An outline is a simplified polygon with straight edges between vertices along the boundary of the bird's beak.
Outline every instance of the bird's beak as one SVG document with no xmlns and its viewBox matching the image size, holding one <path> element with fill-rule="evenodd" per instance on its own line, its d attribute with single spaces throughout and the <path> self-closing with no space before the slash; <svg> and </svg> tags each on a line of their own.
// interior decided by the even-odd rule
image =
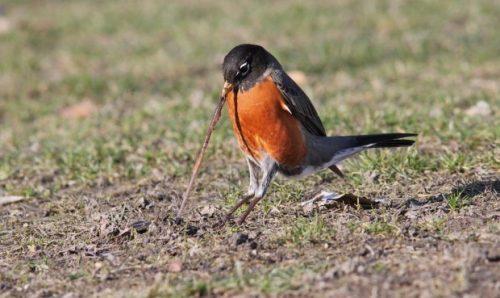
<svg viewBox="0 0 500 298">
<path fill-rule="evenodd" d="M 222 96 L 225 97 L 226 97 L 226 96 L 229 92 L 233 90 L 234 85 L 226 81 L 225 81 L 222 92 Z"/>
</svg>

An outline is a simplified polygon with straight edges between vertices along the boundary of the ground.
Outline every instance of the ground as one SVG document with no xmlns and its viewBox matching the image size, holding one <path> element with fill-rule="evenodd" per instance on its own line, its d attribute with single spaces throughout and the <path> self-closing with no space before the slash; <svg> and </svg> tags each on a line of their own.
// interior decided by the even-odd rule
<svg viewBox="0 0 500 298">
<path fill-rule="evenodd" d="M 500 88 L 500 6 L 498 1 L 288 1 L 236 3 L 232 1 L 74 1 L 2 1 L 0 16 L 0 198 L 17 195 L 23 200 L 0 206 L 0 296 L 100 296 L 151 297 L 201 295 L 412 296 L 455 296 L 498 297 L 500 286 L 499 116 Z M 301 180 L 276 179 L 267 196 L 241 227 L 231 223 L 219 228 L 220 219 L 247 187 L 248 176 L 244 159 L 233 138 L 226 111 L 215 131 L 183 222 L 174 220 L 196 154 L 223 83 L 220 71 L 221 58 L 233 46 L 242 42 L 260 43 L 271 51 L 311 97 L 330 135 L 382 132 L 419 132 L 416 144 L 413 148 L 367 152 L 341 165 L 347 179 L 341 179 L 326 171 Z M 323 189 L 383 201 L 372 209 L 342 204 L 305 212 L 300 203 Z"/>
</svg>

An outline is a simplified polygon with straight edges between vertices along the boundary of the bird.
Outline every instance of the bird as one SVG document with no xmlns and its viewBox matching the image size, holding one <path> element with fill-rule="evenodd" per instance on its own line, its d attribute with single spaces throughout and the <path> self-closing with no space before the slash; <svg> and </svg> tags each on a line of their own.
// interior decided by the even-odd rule
<svg viewBox="0 0 500 298">
<path fill-rule="evenodd" d="M 271 182 L 278 173 L 288 178 L 293 177 L 301 178 L 328 168 L 339 176 L 344 176 L 337 166 L 341 161 L 362 151 L 373 148 L 404 147 L 413 145 L 415 140 L 407 139 L 418 135 L 414 133 L 391 133 L 362 135 L 328 136 L 315 108 L 307 95 L 285 71 L 276 58 L 262 46 L 253 44 L 240 44 L 231 49 L 223 59 L 222 68 L 224 83 L 222 94 L 226 100 L 226 105 L 237 142 L 245 157 L 250 179 L 247 191 L 228 212 L 225 221 L 230 220 L 235 211 L 244 204 L 248 204 L 247 208 L 235 223 L 242 224 L 258 202 L 264 198 Z"/>
</svg>

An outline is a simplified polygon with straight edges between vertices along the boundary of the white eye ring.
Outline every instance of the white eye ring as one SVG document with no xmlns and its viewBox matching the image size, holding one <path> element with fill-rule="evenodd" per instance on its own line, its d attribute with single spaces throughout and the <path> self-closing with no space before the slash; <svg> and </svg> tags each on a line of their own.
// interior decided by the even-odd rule
<svg viewBox="0 0 500 298">
<path fill-rule="evenodd" d="M 244 63 L 240 65 L 239 69 L 241 74 L 244 75 L 248 72 L 250 67 L 249 66 L 248 62 L 244 62 Z"/>
</svg>

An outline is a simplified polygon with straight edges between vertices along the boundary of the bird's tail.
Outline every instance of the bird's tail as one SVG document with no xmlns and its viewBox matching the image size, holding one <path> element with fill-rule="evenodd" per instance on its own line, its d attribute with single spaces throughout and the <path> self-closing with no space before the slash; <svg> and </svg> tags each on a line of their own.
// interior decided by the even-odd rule
<svg viewBox="0 0 500 298">
<path fill-rule="evenodd" d="M 406 139 L 404 138 L 414 137 L 418 134 L 410 133 L 389 133 L 387 134 L 359 135 L 355 136 L 329 137 L 335 142 L 339 141 L 344 144 L 348 148 L 360 147 L 373 148 L 402 147 L 411 146 L 416 141 Z"/>
<path fill-rule="evenodd" d="M 321 167 L 330 167 L 351 156 L 367 149 L 374 148 L 406 147 L 412 145 L 415 141 L 407 138 L 418 136 L 417 134 L 411 133 L 388 133 L 386 134 L 358 135 L 350 136 L 342 136 L 324 137 L 314 142 L 315 152 L 314 156 L 310 157 L 316 161 L 310 160 L 314 164 L 321 164 Z"/>
</svg>

